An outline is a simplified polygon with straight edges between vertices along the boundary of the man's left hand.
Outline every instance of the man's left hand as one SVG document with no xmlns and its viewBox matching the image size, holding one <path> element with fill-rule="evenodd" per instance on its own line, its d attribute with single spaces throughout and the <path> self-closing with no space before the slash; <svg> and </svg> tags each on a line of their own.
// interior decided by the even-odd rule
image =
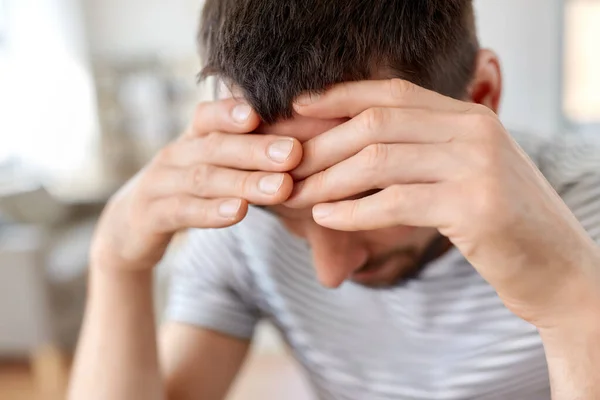
<svg viewBox="0 0 600 400">
<path fill-rule="evenodd" d="M 483 106 L 451 99 L 401 80 L 395 79 L 340 84 L 319 96 L 304 96 L 293 106 L 299 114 L 321 119 L 350 118 L 347 122 L 304 143 L 304 160 L 292 174 L 299 183 L 286 206 L 298 208 L 313 206 L 313 217 L 318 224 L 332 229 L 349 231 L 370 230 L 401 225 L 436 228 L 452 242 L 478 271 L 496 290 L 505 303 L 514 313 L 539 327 L 564 322 L 573 316 L 572 310 L 587 310 L 589 304 L 600 304 L 599 250 L 564 203 L 528 157 L 509 135 L 494 112 Z"/>
</svg>

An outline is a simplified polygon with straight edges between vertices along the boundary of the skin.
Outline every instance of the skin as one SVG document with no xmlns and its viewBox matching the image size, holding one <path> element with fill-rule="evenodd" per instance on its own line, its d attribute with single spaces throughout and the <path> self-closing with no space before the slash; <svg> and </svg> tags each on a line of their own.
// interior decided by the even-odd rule
<svg viewBox="0 0 600 400">
<path fill-rule="evenodd" d="M 292 232 L 306 239 L 312 247 L 317 275 L 323 284 L 334 288 L 347 279 L 357 278 L 355 272 L 374 260 L 382 261 L 380 269 L 360 283 L 375 285 L 395 283 L 414 263 L 416 256 L 438 231 L 449 239 L 496 290 L 506 305 L 517 315 L 538 327 L 546 350 L 555 400 L 600 399 L 600 304 L 599 251 L 569 210 L 504 128 L 495 114 L 501 95 L 501 77 L 495 55 L 482 50 L 467 101 L 452 100 L 397 79 L 338 84 L 320 96 L 304 96 L 295 103 L 296 118 L 270 126 L 260 126 L 257 116 L 238 100 L 230 99 L 199 105 L 191 129 L 161 153 L 110 201 L 99 223 L 92 248 L 89 302 L 70 389 L 70 399 L 218 399 L 224 397 L 246 354 L 248 343 L 203 329 L 168 323 L 158 340 L 152 313 L 152 270 L 176 231 L 189 227 L 214 228 L 234 225 L 244 217 L 249 203 L 271 207 Z M 268 157 L 270 145 L 284 138 L 291 151 L 276 162 Z M 274 195 L 259 191 L 260 179 L 276 173 Z M 228 203 L 229 215 L 219 214 L 219 207 Z M 257 130 L 264 135 L 245 135 Z"/>
</svg>

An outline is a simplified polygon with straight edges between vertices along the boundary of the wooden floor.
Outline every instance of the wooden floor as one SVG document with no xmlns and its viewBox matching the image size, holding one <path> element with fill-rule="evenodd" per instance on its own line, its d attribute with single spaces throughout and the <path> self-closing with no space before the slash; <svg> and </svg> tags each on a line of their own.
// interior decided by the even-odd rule
<svg viewBox="0 0 600 400">
<path fill-rule="evenodd" d="M 44 349 L 35 356 L 31 362 L 21 361 L 0 361 L 0 400 L 64 400 L 68 376 L 68 361 L 66 357 L 53 349 Z M 260 399 L 308 400 L 313 398 L 310 394 L 308 387 L 295 361 L 285 355 L 263 354 L 255 354 L 250 357 L 232 391 L 226 400 L 253 400 Z"/>
<path fill-rule="evenodd" d="M 0 360 L 0 399 L 5 400 L 64 400 L 68 376 L 68 359 L 59 351 L 52 348 L 45 348 L 40 350 L 29 360 Z"/>
<path fill-rule="evenodd" d="M 11 362 L 11 363 L 4 362 L 0 367 L 0 398 L 10 400 L 28 400 L 35 399 L 35 395 L 33 382 L 31 378 L 31 372 L 29 366 L 25 364 Z"/>
</svg>

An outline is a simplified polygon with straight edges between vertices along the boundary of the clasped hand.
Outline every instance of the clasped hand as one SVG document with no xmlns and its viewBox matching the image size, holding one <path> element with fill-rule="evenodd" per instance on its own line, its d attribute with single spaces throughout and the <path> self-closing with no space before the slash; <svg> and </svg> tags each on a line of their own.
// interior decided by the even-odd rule
<svg viewBox="0 0 600 400">
<path fill-rule="evenodd" d="M 549 325 L 593 299 L 598 305 L 598 249 L 561 199 L 524 152 L 509 135 L 494 112 L 483 106 L 451 99 L 401 80 L 399 79 L 339 84 L 321 95 L 306 95 L 298 99 L 294 107 L 300 115 L 321 119 L 350 118 L 346 122 L 304 143 L 302 162 L 291 174 L 297 182 L 286 206 L 296 208 L 313 206 L 313 217 L 318 224 L 331 229 L 348 231 L 371 230 L 399 225 L 434 227 L 450 239 L 466 258 L 495 289 L 508 307 L 519 316 L 538 325 Z M 373 193 L 359 198 L 355 196 L 365 193 Z"/>
</svg>

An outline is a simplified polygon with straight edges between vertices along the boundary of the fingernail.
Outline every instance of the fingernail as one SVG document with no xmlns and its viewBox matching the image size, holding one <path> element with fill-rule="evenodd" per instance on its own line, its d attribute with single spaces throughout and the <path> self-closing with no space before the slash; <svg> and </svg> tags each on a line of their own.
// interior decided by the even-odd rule
<svg viewBox="0 0 600 400">
<path fill-rule="evenodd" d="M 319 100 L 320 96 L 320 94 L 316 93 L 308 93 L 300 96 L 296 99 L 295 104 L 302 106 L 306 106 L 314 103 Z"/>
<path fill-rule="evenodd" d="M 284 176 L 283 174 L 276 174 L 272 175 L 269 175 L 263 178 L 259 182 L 259 190 L 264 193 L 270 195 L 276 194 L 279 190 L 283 182 Z"/>
<path fill-rule="evenodd" d="M 280 163 L 284 163 L 289 157 L 292 151 L 294 145 L 294 141 L 290 139 L 286 140 L 280 140 L 275 142 L 269 146 L 268 150 L 268 154 L 269 158 L 276 162 Z"/>
<path fill-rule="evenodd" d="M 252 111 L 251 107 L 244 103 L 242 103 L 235 106 L 232 111 L 232 117 L 235 121 L 239 123 L 243 123 L 247 121 Z"/>
<path fill-rule="evenodd" d="M 318 204 L 320 205 L 316 205 L 313 209 L 313 217 L 316 219 L 322 219 L 326 218 L 332 214 L 334 209 L 334 206 L 330 204 Z"/>
<path fill-rule="evenodd" d="M 221 216 L 225 218 L 232 218 L 236 217 L 238 213 L 241 206 L 241 200 L 229 200 L 224 202 L 219 206 L 219 207 L 218 211 Z"/>
</svg>

